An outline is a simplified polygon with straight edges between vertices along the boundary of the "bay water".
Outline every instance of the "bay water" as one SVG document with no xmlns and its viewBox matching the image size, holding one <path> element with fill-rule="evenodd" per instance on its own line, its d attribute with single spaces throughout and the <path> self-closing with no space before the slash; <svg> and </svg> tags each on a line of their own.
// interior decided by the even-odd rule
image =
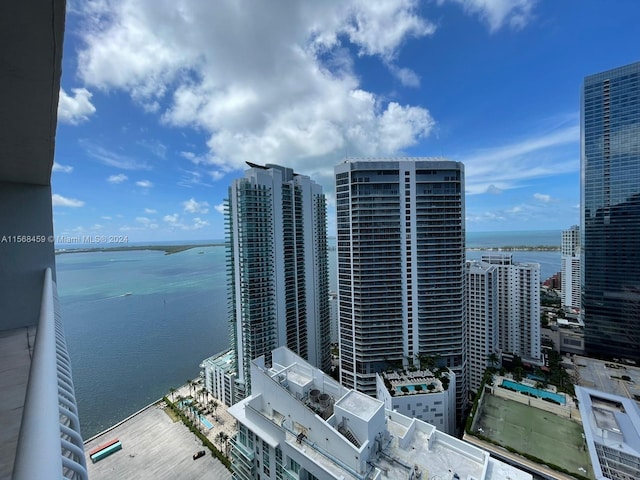
<svg viewBox="0 0 640 480">
<path fill-rule="evenodd" d="M 196 377 L 202 360 L 228 347 L 225 246 L 200 246 L 168 255 L 161 251 L 140 250 L 79 252 L 56 255 L 57 284 L 81 421 L 82 433 L 85 439 L 91 437 L 166 394 L 171 387 L 177 387 Z M 560 231 L 467 233 L 467 247 L 480 249 L 504 246 L 556 246 L 560 244 Z M 540 263 L 542 280 L 560 270 L 560 253 L 556 251 L 512 251 L 514 261 Z M 330 286 L 336 290 L 335 249 L 330 254 Z M 479 259 L 483 251 L 470 249 L 467 253 L 467 259 Z M 329 245 L 336 245 L 332 238 Z"/>
</svg>

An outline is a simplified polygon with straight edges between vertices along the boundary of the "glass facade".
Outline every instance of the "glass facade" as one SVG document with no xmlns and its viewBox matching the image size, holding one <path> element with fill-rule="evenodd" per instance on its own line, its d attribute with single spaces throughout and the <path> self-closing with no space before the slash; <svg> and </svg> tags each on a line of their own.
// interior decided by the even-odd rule
<svg viewBox="0 0 640 480">
<path fill-rule="evenodd" d="M 582 221 L 581 241 L 582 249 L 582 311 L 584 316 L 586 349 L 590 354 L 640 359 L 640 62 L 586 77 L 583 84 L 581 105 Z"/>
<path fill-rule="evenodd" d="M 338 165 L 335 170 L 336 180 L 339 337 L 341 384 L 375 396 L 375 374 L 389 368 L 419 366 L 421 357 L 432 357 L 455 372 L 459 412 L 463 408 L 467 397 L 465 287 L 464 173 L 462 163 L 444 160 L 410 159 L 364 161 L 354 160 Z"/>
</svg>

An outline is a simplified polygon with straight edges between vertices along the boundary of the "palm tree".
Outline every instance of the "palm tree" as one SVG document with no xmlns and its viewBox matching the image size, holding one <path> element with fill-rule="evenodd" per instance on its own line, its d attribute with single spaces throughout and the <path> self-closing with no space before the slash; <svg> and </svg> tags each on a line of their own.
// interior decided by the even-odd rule
<svg viewBox="0 0 640 480">
<path fill-rule="evenodd" d="M 230 436 L 225 433 L 222 435 L 224 436 L 225 448 L 225 456 L 228 457 L 229 457 L 229 442 Z"/>
<path fill-rule="evenodd" d="M 217 420 L 217 418 L 216 411 L 219 405 L 217 401 L 214 400 L 211 404 L 211 406 L 213 410 L 214 414 Z"/>
<path fill-rule="evenodd" d="M 221 433 L 220 431 L 216 437 L 216 440 L 220 443 L 221 447 L 224 441 L 225 442 L 226 433 L 225 435 L 225 433 L 221 431 Z"/>
<path fill-rule="evenodd" d="M 174 395 L 176 391 L 177 390 L 173 387 L 172 386 L 169 390 L 169 392 L 171 396 L 172 403 L 174 403 Z"/>
<path fill-rule="evenodd" d="M 523 367 L 519 366 L 516 366 L 514 370 L 514 380 L 518 382 L 520 382 L 523 378 L 523 371 L 524 371 Z"/>
<path fill-rule="evenodd" d="M 191 397 L 193 397 L 193 393 L 195 388 L 195 383 L 193 380 L 189 379 L 187 382 L 187 384 L 189 387 L 189 389 Z"/>
<path fill-rule="evenodd" d="M 496 352 L 492 352 L 492 353 L 488 355 L 487 359 L 489 362 L 491 367 L 496 367 L 496 365 L 500 363 L 500 359 Z"/>
</svg>

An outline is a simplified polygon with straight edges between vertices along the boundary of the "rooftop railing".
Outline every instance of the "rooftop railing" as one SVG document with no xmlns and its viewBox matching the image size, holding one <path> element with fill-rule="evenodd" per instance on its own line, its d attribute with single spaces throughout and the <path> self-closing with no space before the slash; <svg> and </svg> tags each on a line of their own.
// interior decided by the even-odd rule
<svg viewBox="0 0 640 480">
<path fill-rule="evenodd" d="M 12 480 L 54 479 L 63 478 L 71 480 L 88 480 L 86 464 L 71 373 L 71 365 L 67 350 L 58 301 L 57 289 L 52 277 L 51 268 L 45 269 L 40 313 L 20 431 Z"/>
</svg>

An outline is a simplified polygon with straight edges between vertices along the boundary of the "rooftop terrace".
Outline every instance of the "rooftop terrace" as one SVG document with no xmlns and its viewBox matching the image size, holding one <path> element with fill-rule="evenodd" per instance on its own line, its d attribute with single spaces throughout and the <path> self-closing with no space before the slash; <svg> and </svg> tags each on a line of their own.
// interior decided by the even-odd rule
<svg viewBox="0 0 640 480">
<path fill-rule="evenodd" d="M 408 371 L 398 370 L 391 372 L 385 372 L 380 374 L 386 386 L 390 385 L 394 396 L 434 393 L 444 392 L 448 387 L 448 383 L 445 385 L 440 378 L 430 371 L 426 370 Z"/>
</svg>

